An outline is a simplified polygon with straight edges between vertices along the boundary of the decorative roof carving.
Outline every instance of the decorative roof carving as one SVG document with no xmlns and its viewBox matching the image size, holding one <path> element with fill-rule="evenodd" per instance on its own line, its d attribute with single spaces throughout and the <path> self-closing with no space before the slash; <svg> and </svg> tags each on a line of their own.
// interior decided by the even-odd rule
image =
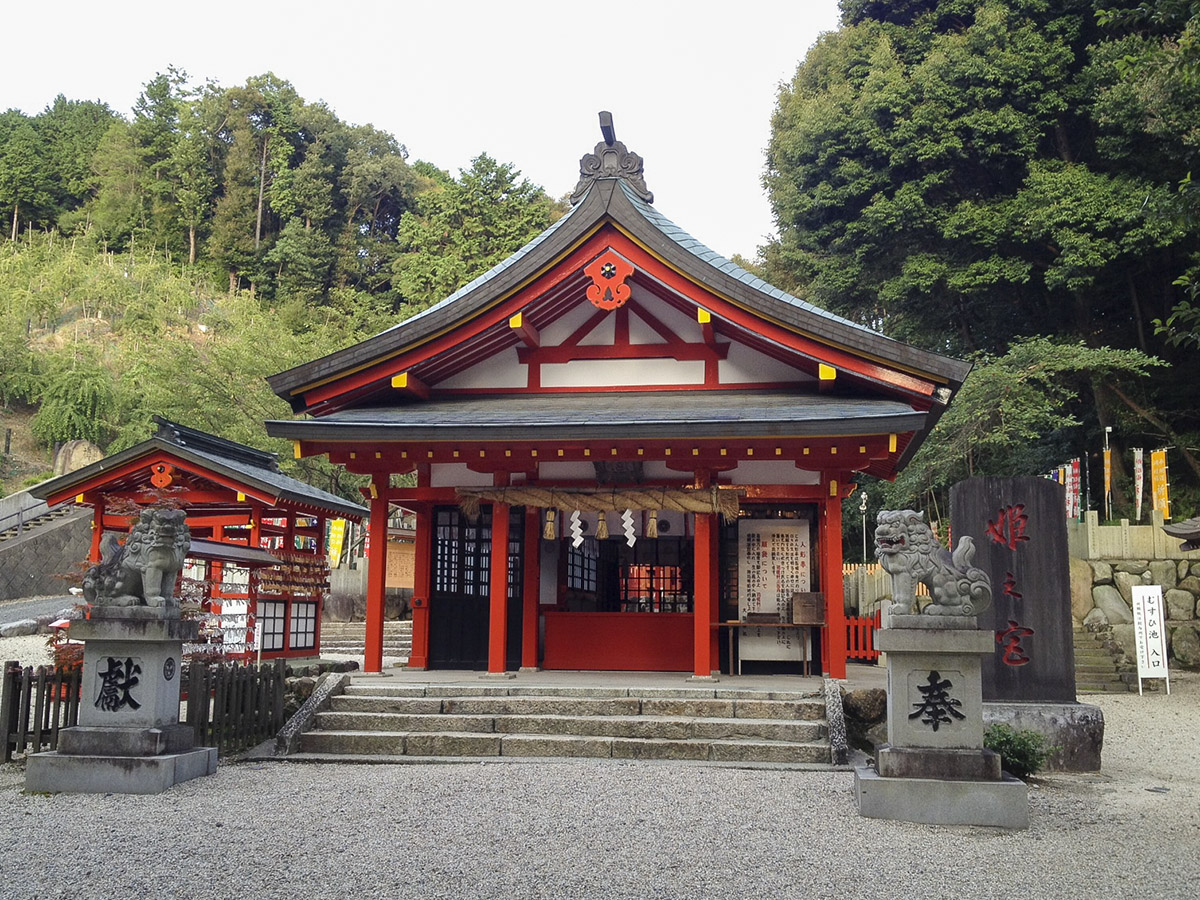
<svg viewBox="0 0 1200 900">
<path fill-rule="evenodd" d="M 638 154 L 628 150 L 622 142 L 616 140 L 611 113 L 602 111 L 599 115 L 603 139 L 596 145 L 593 152 L 583 156 L 580 161 L 580 178 L 570 199 L 573 205 L 579 203 L 595 180 L 605 178 L 620 178 L 627 182 L 639 198 L 648 203 L 653 203 L 653 195 L 646 186 L 643 175 L 643 160 Z"/>
</svg>

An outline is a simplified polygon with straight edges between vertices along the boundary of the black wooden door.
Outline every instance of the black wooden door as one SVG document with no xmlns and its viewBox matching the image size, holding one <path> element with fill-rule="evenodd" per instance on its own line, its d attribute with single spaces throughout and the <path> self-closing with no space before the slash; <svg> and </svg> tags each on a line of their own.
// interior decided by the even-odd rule
<svg viewBox="0 0 1200 900">
<path fill-rule="evenodd" d="M 488 660 L 490 555 L 491 551 L 491 509 L 485 507 L 474 521 L 466 518 L 458 507 L 437 507 L 433 517 L 434 530 L 429 635 L 429 664 L 431 668 L 486 669 Z M 519 667 L 521 642 L 519 594 L 522 581 L 522 515 L 516 509 L 510 520 L 509 564 L 508 667 Z"/>
</svg>

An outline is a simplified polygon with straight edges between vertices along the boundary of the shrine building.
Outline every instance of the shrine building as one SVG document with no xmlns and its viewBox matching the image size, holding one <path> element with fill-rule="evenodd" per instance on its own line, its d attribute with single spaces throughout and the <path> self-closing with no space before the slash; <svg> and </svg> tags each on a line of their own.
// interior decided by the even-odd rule
<svg viewBox="0 0 1200 900">
<path fill-rule="evenodd" d="M 908 462 L 962 384 L 969 364 L 905 345 L 789 295 L 713 252 L 660 214 L 644 181 L 642 159 L 614 138 L 610 117 L 601 113 L 603 140 L 583 158 L 570 212 L 524 247 L 441 302 L 370 339 L 269 378 L 272 388 L 305 418 L 267 422 L 269 434 L 293 440 L 297 456 L 323 454 L 355 473 L 369 475 L 370 547 L 386 549 L 389 505 L 417 513 L 411 667 L 476 669 L 498 674 L 519 668 L 680 671 L 704 678 L 748 661 L 759 667 L 812 658 L 834 678 L 846 675 L 846 629 L 842 589 L 842 504 L 858 471 L 890 479 Z M 381 670 L 385 561 L 374 556 L 368 578 L 366 671 Z M 818 598 L 820 627 L 792 630 L 792 598 Z M 723 629 L 738 630 L 736 648 Z"/>
<path fill-rule="evenodd" d="M 103 534 L 126 535 L 138 518 L 138 509 L 166 502 L 185 510 L 191 539 L 181 586 L 186 597 L 197 601 L 216 623 L 223 656 L 250 656 L 256 645 L 263 659 L 319 656 L 322 603 L 330 588 L 325 544 L 326 522 L 333 517 L 360 521 L 367 512 L 366 508 L 280 473 L 277 456 L 155 416 L 156 433 L 147 440 L 84 467 L 33 486 L 29 492 L 52 506 L 72 500 L 93 509 L 90 563 L 100 562 Z"/>
</svg>

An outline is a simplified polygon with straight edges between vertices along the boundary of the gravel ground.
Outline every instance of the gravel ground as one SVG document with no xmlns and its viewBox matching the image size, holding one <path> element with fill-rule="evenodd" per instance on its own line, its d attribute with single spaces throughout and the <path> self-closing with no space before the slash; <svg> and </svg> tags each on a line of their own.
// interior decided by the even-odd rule
<svg viewBox="0 0 1200 900">
<path fill-rule="evenodd" d="M 1084 698 L 1102 708 L 1107 722 L 1103 773 L 1041 777 L 1030 784 L 1031 828 L 1021 833 L 974 827 L 936 827 L 862 819 L 854 810 L 851 774 L 598 761 L 518 762 L 370 766 L 222 762 L 215 777 L 188 782 L 158 796 L 24 795 L 21 765 L 0 765 L 0 898 L 289 898 L 637 898 L 1023 898 L 1188 898 L 1200 895 L 1200 674 L 1176 673 L 1169 698 L 1164 692 Z M 11 658 L 9 639 L 0 641 L 0 657 Z"/>
</svg>

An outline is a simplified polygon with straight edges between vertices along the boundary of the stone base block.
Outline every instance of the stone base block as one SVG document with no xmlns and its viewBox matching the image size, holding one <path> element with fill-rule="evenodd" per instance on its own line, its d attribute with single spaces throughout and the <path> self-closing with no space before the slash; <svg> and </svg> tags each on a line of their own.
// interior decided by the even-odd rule
<svg viewBox="0 0 1200 900">
<path fill-rule="evenodd" d="M 1100 771 L 1104 732 L 1104 719 L 1102 710 L 1096 706 L 1078 703 L 1014 702 L 983 702 L 983 719 L 985 727 L 997 723 L 1004 723 L 1017 730 L 1030 730 L 1042 735 L 1055 750 L 1047 761 L 1046 769 L 1071 772 L 1091 772 Z"/>
<path fill-rule="evenodd" d="M 157 728 L 133 728 L 98 726 L 74 726 L 62 729 L 59 734 L 58 751 L 61 755 L 110 756 L 155 756 L 187 752 L 195 748 L 194 729 L 189 725 L 174 724 Z"/>
<path fill-rule="evenodd" d="M 891 778 L 917 778 L 980 781 L 1000 781 L 1002 776 L 1000 755 L 987 749 L 973 750 L 953 750 L 898 748 L 885 744 L 876 749 L 876 768 L 880 776 Z"/>
<path fill-rule="evenodd" d="M 872 767 L 855 767 L 855 797 L 860 816 L 864 817 L 938 825 L 974 825 L 1023 830 L 1029 826 L 1028 793 L 1025 783 L 1006 775 L 999 781 L 952 781 L 923 778 L 884 778 Z"/>
<path fill-rule="evenodd" d="M 26 790 L 32 792 L 158 794 L 179 783 L 203 776 L 215 774 L 217 766 L 217 748 L 199 748 L 188 752 L 148 757 L 118 756 L 73 756 L 52 752 L 30 755 L 26 767 Z"/>
</svg>

